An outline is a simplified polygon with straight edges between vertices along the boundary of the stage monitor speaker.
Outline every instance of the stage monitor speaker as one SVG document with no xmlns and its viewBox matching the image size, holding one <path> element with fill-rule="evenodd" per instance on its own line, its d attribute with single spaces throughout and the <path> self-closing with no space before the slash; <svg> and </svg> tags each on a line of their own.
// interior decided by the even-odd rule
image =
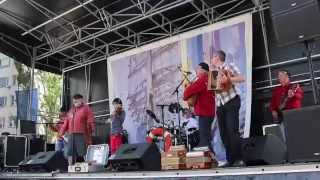
<svg viewBox="0 0 320 180">
<path fill-rule="evenodd" d="M 285 137 L 284 137 L 285 135 L 283 130 L 282 129 L 283 126 L 280 124 L 271 124 L 267 125 L 264 125 L 263 128 L 263 135 L 266 135 L 271 134 L 278 137 L 284 142 L 285 142 Z"/>
<path fill-rule="evenodd" d="M 25 159 L 27 154 L 27 138 L 24 136 L 18 136 L 8 135 L 10 136 L 5 136 L 4 145 L 4 167 L 18 167 L 19 162 Z"/>
<path fill-rule="evenodd" d="M 63 171 L 67 171 L 68 167 L 68 162 L 63 155 L 63 152 L 57 151 L 49 151 L 47 152 L 40 152 L 35 155 L 31 156 L 29 160 L 23 161 L 19 164 L 19 168 L 24 171 L 37 172 L 51 172 L 57 170 Z"/>
<path fill-rule="evenodd" d="M 320 135 L 319 126 L 320 128 L 320 123 L 319 119 L 320 115 L 320 106 L 319 105 L 315 106 L 312 106 L 299 109 L 284 111 L 283 116 L 284 120 L 284 124 L 286 136 L 286 140 L 288 152 L 288 162 L 303 162 L 316 161 L 320 161 L 320 143 L 318 143 Z"/>
<path fill-rule="evenodd" d="M 319 0 L 294 0 L 296 1 L 288 0 L 271 0 L 271 16 L 274 28 L 275 33 L 277 40 L 280 45 L 285 45 L 301 41 L 309 40 L 316 37 L 320 35 L 320 13 Z"/>
<path fill-rule="evenodd" d="M 152 143 L 153 144 L 145 143 L 139 143 L 137 144 L 123 144 L 120 148 L 116 153 L 114 158 L 110 160 L 111 165 L 114 170 L 123 171 L 157 171 L 161 170 L 161 156 L 158 148 L 156 144 Z"/>
<path fill-rule="evenodd" d="M 268 134 L 268 135 L 249 138 L 243 140 L 242 148 L 244 161 L 245 161 L 247 165 L 264 165 L 281 164 L 286 162 L 286 147 L 282 140 L 278 137 L 274 135 Z"/>
</svg>

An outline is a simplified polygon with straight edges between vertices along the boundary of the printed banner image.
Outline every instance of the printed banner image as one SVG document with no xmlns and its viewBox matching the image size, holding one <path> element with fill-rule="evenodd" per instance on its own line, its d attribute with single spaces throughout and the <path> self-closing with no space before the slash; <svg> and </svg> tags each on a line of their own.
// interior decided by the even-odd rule
<svg viewBox="0 0 320 180">
<path fill-rule="evenodd" d="M 210 64 L 210 60 L 215 51 L 222 50 L 226 53 L 226 63 L 232 63 L 238 67 L 241 73 L 245 78 L 245 82 L 236 85 L 237 91 L 241 99 L 241 106 L 239 116 L 239 131 L 243 137 L 249 137 L 250 130 L 251 112 L 252 46 L 252 19 L 251 14 L 247 14 L 233 18 L 172 37 L 150 44 L 113 56 L 108 59 L 108 76 L 110 107 L 112 107 L 112 99 L 118 97 L 122 100 L 126 114 L 126 118 L 124 124 L 124 129 L 128 130 L 129 138 L 129 143 L 145 142 L 148 131 L 153 128 L 162 127 L 162 120 L 167 128 L 179 129 L 179 118 L 181 127 L 184 118 L 168 108 L 168 106 L 178 102 L 183 108 L 186 104 L 181 97 L 183 97 L 184 85 L 183 80 L 186 78 L 191 81 L 196 78 L 195 69 L 200 62 L 205 62 Z M 219 160 L 225 160 L 225 154 L 218 130 L 218 125 L 216 117 L 212 127 L 212 146 Z M 155 113 L 156 119 L 150 117 L 145 110 L 150 110 Z M 187 73 L 183 75 L 182 71 Z"/>
</svg>

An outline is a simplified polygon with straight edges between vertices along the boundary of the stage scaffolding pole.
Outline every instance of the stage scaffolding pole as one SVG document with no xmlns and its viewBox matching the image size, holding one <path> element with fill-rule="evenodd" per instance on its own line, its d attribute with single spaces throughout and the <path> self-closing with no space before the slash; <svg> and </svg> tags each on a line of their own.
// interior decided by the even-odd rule
<svg viewBox="0 0 320 180">
<path fill-rule="evenodd" d="M 30 80 L 29 93 L 28 110 L 28 120 L 32 121 L 32 111 L 31 113 L 32 107 L 32 98 L 34 83 L 34 74 L 35 62 L 36 52 L 36 48 L 33 48 L 33 50 L 31 60 L 31 65 Z"/>
</svg>

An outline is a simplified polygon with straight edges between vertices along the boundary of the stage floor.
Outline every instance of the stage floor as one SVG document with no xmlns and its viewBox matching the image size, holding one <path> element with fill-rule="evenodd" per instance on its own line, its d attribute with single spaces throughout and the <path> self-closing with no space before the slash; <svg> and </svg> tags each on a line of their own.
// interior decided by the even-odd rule
<svg viewBox="0 0 320 180">
<path fill-rule="evenodd" d="M 112 172 L 90 173 L 55 173 L 57 172 L 49 173 L 1 173 L 0 179 L 75 179 L 143 179 L 189 179 L 214 179 L 225 180 L 240 179 L 242 180 L 247 179 L 251 179 L 257 180 L 261 179 L 265 180 L 278 179 L 301 179 L 302 176 L 304 180 L 315 179 L 320 179 L 320 163 L 310 163 L 306 164 L 290 164 L 282 165 L 260 166 L 251 167 L 233 168 L 219 168 L 203 170 L 182 170 L 142 172 Z"/>
</svg>

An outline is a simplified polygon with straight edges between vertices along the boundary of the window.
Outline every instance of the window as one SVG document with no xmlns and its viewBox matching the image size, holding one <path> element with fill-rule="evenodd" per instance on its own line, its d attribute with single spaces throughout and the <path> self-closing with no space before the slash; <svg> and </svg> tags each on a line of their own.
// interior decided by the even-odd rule
<svg viewBox="0 0 320 180">
<path fill-rule="evenodd" d="M 16 116 L 9 116 L 9 128 L 15 128 L 16 126 Z"/>
<path fill-rule="evenodd" d="M 0 107 L 2 107 L 6 106 L 7 102 L 7 98 L 5 95 L 4 97 L 0 97 Z"/>
<path fill-rule="evenodd" d="M 5 128 L 5 117 L 0 117 L 0 128 Z"/>
<path fill-rule="evenodd" d="M 12 78 L 12 86 L 15 86 L 17 83 L 17 75 L 13 75 Z"/>
<path fill-rule="evenodd" d="M 11 95 L 10 98 L 11 96 L 10 100 L 11 98 L 11 106 L 14 106 L 15 104 L 15 96 Z"/>
<path fill-rule="evenodd" d="M 3 68 L 11 66 L 10 65 L 10 59 L 7 57 L 2 57 L 0 60 L 0 68 Z"/>
<path fill-rule="evenodd" d="M 8 87 L 8 78 L 7 77 L 3 77 L 1 78 L 0 79 L 0 88 L 3 88 Z"/>
</svg>

